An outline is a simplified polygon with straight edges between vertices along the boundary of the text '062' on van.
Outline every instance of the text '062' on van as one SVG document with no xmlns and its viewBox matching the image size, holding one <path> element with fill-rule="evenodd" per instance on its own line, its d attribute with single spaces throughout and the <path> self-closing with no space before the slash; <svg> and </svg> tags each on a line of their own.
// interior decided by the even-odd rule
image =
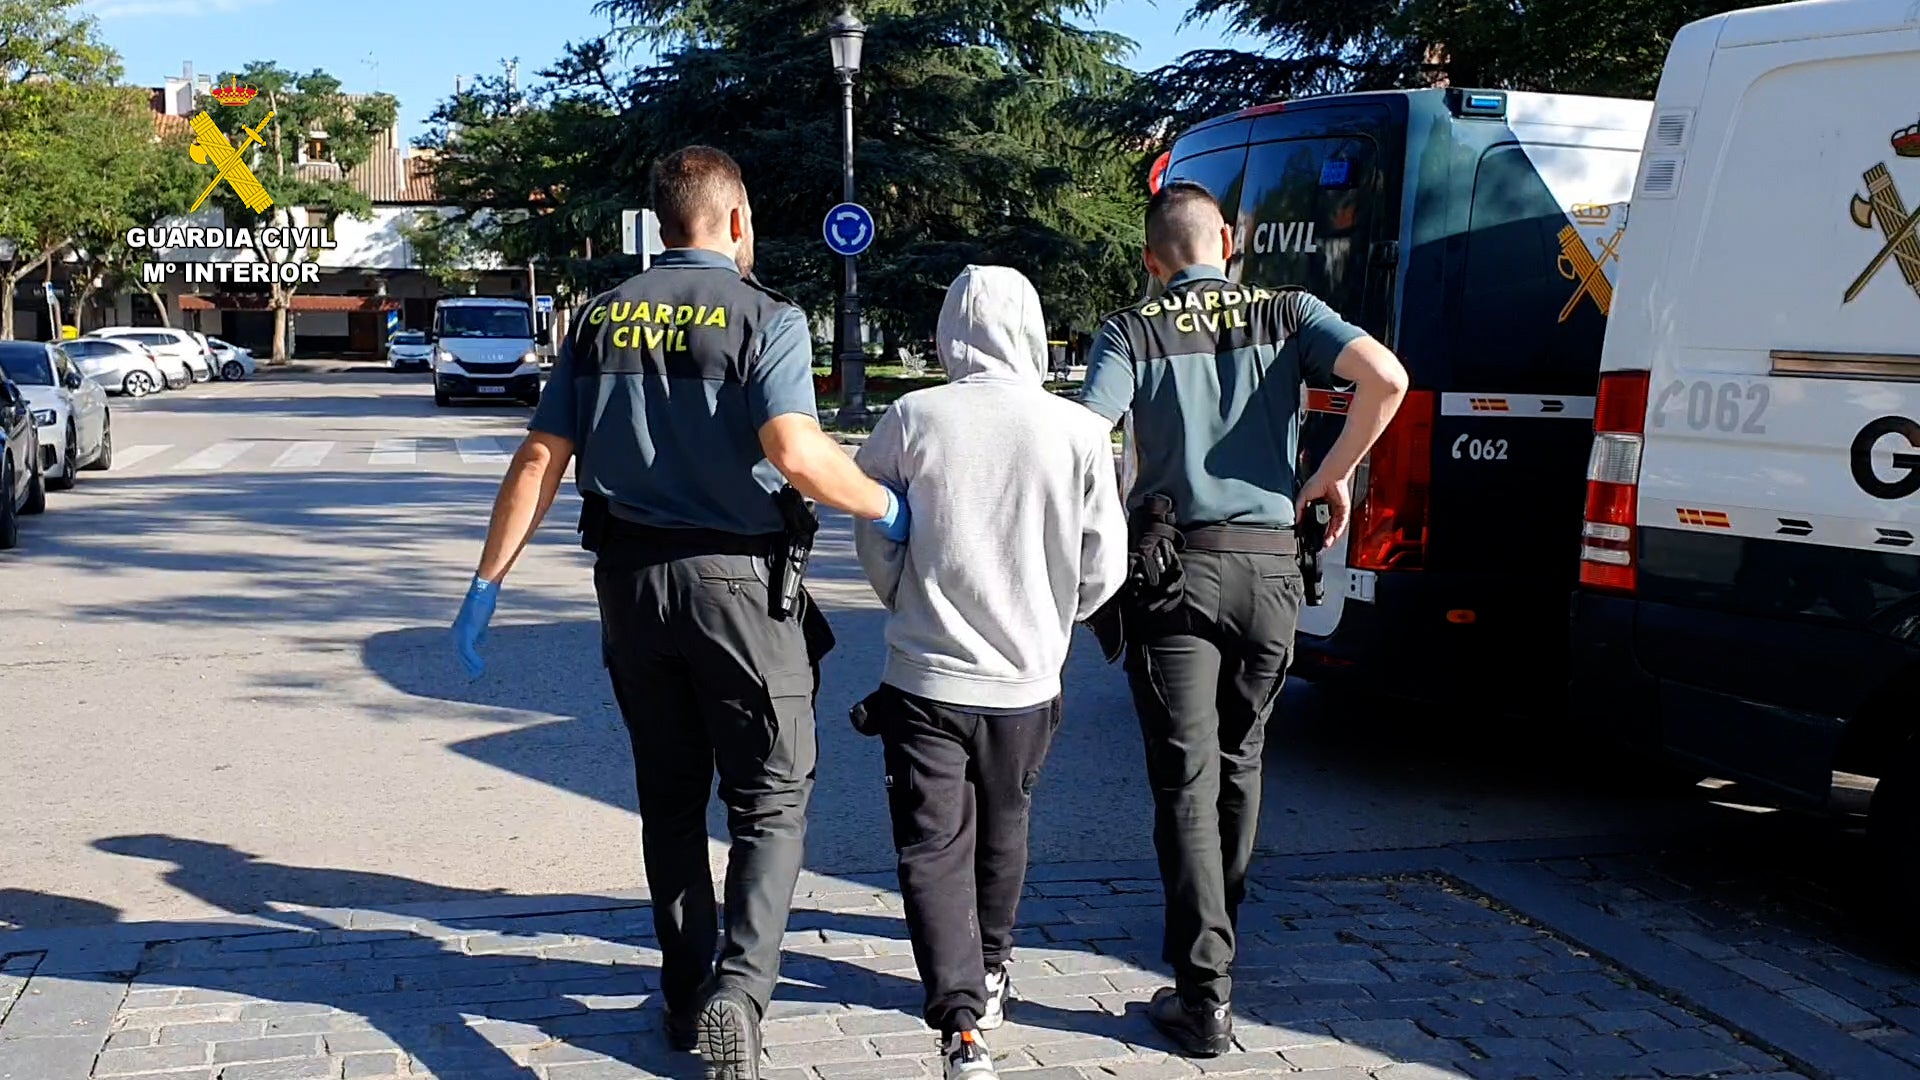
<svg viewBox="0 0 1920 1080">
<path fill-rule="evenodd" d="M 1588 458 L 1597 374 L 1635 173 L 1651 113 L 1648 102 L 1531 93 L 1434 89 L 1312 98 L 1256 107 L 1198 125 L 1175 141 L 1162 177 L 1200 183 L 1219 199 L 1240 240 L 1231 276 L 1254 284 L 1303 286 L 1395 350 L 1409 368 L 1413 391 L 1355 480 L 1355 514 L 1348 538 L 1327 554 L 1327 601 L 1302 611 L 1298 669 L 1311 678 L 1393 686 L 1410 695 L 1515 711 L 1561 706 L 1565 699 L 1567 610 L 1578 567 L 1582 474 Z M 1300 448 L 1302 477 L 1330 446 L 1345 418 L 1346 395 L 1310 390 Z"/>
<path fill-rule="evenodd" d="M 1908 0 L 1857 0 L 1737 11 L 1689 25 L 1676 36 L 1664 71 L 1640 172 L 1603 359 L 1573 633 L 1574 701 L 1629 739 L 1816 804 L 1828 799 L 1837 772 L 1876 778 L 1871 829 L 1904 868 L 1897 888 L 1920 900 L 1920 708 L 1920 301 L 1920 11 Z"/>
</svg>

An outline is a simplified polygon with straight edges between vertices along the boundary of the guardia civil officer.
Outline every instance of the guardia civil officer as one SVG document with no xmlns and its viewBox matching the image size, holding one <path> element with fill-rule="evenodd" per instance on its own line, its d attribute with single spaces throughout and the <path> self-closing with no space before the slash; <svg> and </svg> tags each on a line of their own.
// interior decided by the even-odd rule
<svg viewBox="0 0 1920 1080">
<path fill-rule="evenodd" d="M 1255 843 L 1265 726 L 1292 654 L 1303 585 L 1294 533 L 1297 507 L 1324 499 L 1332 510 L 1329 541 L 1347 526 L 1350 475 L 1398 408 L 1408 383 L 1403 367 L 1388 350 L 1305 291 L 1231 283 L 1223 272 L 1233 253 L 1232 233 L 1206 188 L 1175 181 L 1153 195 L 1146 212 L 1146 266 L 1166 291 L 1109 317 L 1095 340 L 1083 393 L 1084 404 L 1112 422 L 1131 413 L 1138 474 L 1129 495 L 1134 569 L 1122 603 L 1128 676 L 1142 730 L 1155 810 L 1154 837 L 1165 893 L 1164 958 L 1174 969 L 1176 986 L 1155 993 L 1149 1013 L 1157 1027 L 1189 1055 L 1212 1056 L 1231 1048 L 1230 992 L 1236 917 Z M 1303 485 L 1295 473 L 1302 382 L 1322 387 L 1351 382 L 1354 396 L 1342 434 Z"/>
<path fill-rule="evenodd" d="M 502 483 L 475 579 L 454 627 L 455 643 L 473 675 L 483 667 L 476 651 L 503 579 L 554 498 L 570 457 L 576 455 L 584 544 L 597 552 L 594 579 L 602 618 L 603 656 L 633 744 L 645 866 L 660 945 L 668 1037 L 679 1049 L 700 1049 L 710 1080 L 750 1080 L 757 1075 L 761 1018 L 776 983 L 780 946 L 802 857 L 806 809 L 815 774 L 814 666 L 832 636 L 803 592 L 796 612 L 776 618 L 769 605 L 770 562 L 784 549 L 783 518 L 773 497 L 785 480 L 807 497 L 874 521 L 883 533 L 904 541 L 908 527 L 904 500 L 866 476 L 818 426 L 811 377 L 811 338 L 803 312 L 752 280 L 753 228 L 747 194 L 736 162 L 718 150 L 694 145 L 660 160 L 652 176 L 653 204 L 667 248 L 649 270 L 585 304 L 561 350 L 527 436 Z M 732 842 L 725 882 L 726 924 L 716 960 L 716 911 L 707 854 L 706 808 L 716 769 Z"/>
</svg>

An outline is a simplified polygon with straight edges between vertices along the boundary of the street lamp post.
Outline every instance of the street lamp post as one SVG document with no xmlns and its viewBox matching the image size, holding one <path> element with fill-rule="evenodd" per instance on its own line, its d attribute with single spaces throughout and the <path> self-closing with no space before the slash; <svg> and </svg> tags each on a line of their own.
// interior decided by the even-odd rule
<svg viewBox="0 0 1920 1080">
<path fill-rule="evenodd" d="M 860 329 L 861 313 L 858 293 L 856 256 L 843 256 L 843 285 L 837 309 L 835 351 L 842 377 L 842 405 L 836 417 L 836 426 L 859 425 L 867 419 L 864 358 Z M 829 41 L 834 69 L 842 88 L 843 202 L 851 203 L 855 200 L 853 147 L 854 142 L 853 86 L 860 67 L 866 26 L 848 9 L 835 18 L 829 26 Z"/>
</svg>

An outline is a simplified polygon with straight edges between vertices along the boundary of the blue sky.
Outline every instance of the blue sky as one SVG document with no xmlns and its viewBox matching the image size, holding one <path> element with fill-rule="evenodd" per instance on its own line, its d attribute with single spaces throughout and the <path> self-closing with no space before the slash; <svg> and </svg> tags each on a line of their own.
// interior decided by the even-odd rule
<svg viewBox="0 0 1920 1080">
<path fill-rule="evenodd" d="M 525 79 L 557 56 L 565 42 L 595 35 L 606 26 L 592 15 L 592 0 L 324 0 L 88 0 L 84 8 L 99 19 L 106 40 L 122 54 L 128 82 L 156 86 L 190 60 L 198 73 L 214 73 L 265 57 L 297 72 L 323 67 L 353 90 L 384 90 L 400 98 L 403 136 L 409 140 L 420 134 L 432 106 L 451 93 L 456 76 L 499 72 L 502 59 L 517 57 Z M 1142 69 L 1159 66 L 1192 49 L 1218 46 L 1229 39 L 1216 26 L 1180 26 L 1190 6 L 1187 0 L 1114 0 L 1097 22 L 1139 43 L 1131 66 Z"/>
</svg>

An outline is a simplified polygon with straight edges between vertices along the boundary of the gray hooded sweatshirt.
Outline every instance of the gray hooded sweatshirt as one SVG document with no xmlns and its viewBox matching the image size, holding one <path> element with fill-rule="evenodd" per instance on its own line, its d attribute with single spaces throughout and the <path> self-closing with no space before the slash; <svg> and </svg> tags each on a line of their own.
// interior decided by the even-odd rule
<svg viewBox="0 0 1920 1080">
<path fill-rule="evenodd" d="M 949 289 L 938 325 L 938 349 L 950 383 L 904 395 L 883 417 L 856 458 L 868 475 L 903 492 L 911 512 L 911 534 L 906 544 L 890 542 L 868 523 L 855 525 L 856 548 L 864 570 L 890 614 L 884 682 L 909 693 L 962 708 L 1025 709 L 1057 698 L 1073 624 L 1088 617 L 1119 590 L 1127 573 L 1126 524 L 1118 493 L 1108 422 L 1077 403 L 1044 389 L 1047 343 L 1039 296 L 1025 277 L 1009 267 L 977 266 L 966 269 Z"/>
</svg>

